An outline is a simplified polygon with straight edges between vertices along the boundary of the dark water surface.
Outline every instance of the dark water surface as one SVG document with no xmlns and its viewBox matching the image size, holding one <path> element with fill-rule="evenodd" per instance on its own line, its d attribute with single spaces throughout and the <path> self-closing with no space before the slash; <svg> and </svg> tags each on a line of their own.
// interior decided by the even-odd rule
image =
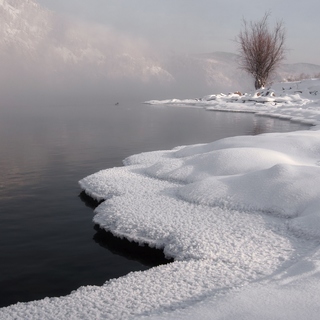
<svg viewBox="0 0 320 320">
<path fill-rule="evenodd" d="M 210 112 L 200 109 L 157 106 L 121 104 L 99 107 L 89 106 L 85 108 L 52 107 L 39 110 L 35 108 L 18 108 L 0 111 L 0 293 L 0 306 L 6 306 L 21 301 L 28 301 L 51 296 L 65 295 L 83 285 L 102 285 L 106 280 L 124 275 L 131 271 L 148 269 L 165 261 L 161 252 L 137 246 L 113 237 L 109 234 L 97 231 L 92 222 L 94 202 L 83 196 L 77 182 L 82 178 L 101 169 L 122 165 L 122 160 L 129 155 L 146 151 L 172 148 L 179 145 L 208 142 L 229 136 L 258 134 L 265 132 L 280 132 L 304 129 L 308 127 L 284 121 L 240 113 Z"/>
</svg>

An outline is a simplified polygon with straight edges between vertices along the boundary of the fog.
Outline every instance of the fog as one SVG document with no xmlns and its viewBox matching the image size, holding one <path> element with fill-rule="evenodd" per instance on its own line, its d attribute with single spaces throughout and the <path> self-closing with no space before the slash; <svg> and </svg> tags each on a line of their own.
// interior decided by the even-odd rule
<svg viewBox="0 0 320 320">
<path fill-rule="evenodd" d="M 1 9 L 0 31 L 2 40 L 0 40 L 0 67 L 2 71 L 0 75 L 0 83 L 1 105 L 6 106 L 40 105 L 57 106 L 68 104 L 73 105 L 104 104 L 120 102 L 125 100 L 144 101 L 150 99 L 201 97 L 206 94 L 228 89 L 232 85 L 218 81 L 208 81 L 207 66 L 201 59 L 192 55 L 176 53 L 173 51 L 161 50 L 142 37 L 102 24 L 50 11 L 32 1 L 14 0 L 4 0 Z"/>
<path fill-rule="evenodd" d="M 44 28 L 33 24 L 29 29 L 33 29 L 36 33 L 22 32 L 18 34 L 21 41 L 17 42 L 17 37 L 2 53 L 0 65 L 1 69 L 1 96 L 6 98 L 7 103 L 43 103 L 43 99 L 48 99 L 47 103 L 57 104 L 66 102 L 75 104 L 83 102 L 83 99 L 115 99 L 126 95 L 137 96 L 137 90 L 144 81 L 148 84 L 149 79 L 142 79 L 141 74 L 143 66 L 141 62 L 134 60 L 144 53 L 145 49 L 140 45 L 136 44 L 133 39 L 127 39 L 118 34 L 113 33 L 106 28 L 100 28 L 96 26 L 85 25 L 75 21 L 67 21 L 59 17 L 51 16 Z M 125 53 L 129 51 L 131 55 L 125 62 Z M 131 67 L 129 59 L 134 59 Z M 130 68 L 136 68 L 137 70 L 126 70 Z M 35 35 L 39 31 L 43 34 Z"/>
</svg>

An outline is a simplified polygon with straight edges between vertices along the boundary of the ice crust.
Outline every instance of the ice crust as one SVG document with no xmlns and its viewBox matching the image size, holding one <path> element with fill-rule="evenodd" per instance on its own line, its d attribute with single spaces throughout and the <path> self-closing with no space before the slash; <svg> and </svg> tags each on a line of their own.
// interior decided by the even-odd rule
<svg viewBox="0 0 320 320">
<path fill-rule="evenodd" d="M 90 286 L 80 288 L 68 296 L 18 304 L 0 310 L 0 319 L 134 319 L 302 319 L 318 319 L 320 310 L 319 296 L 320 290 L 320 132 L 318 127 L 320 118 L 320 104 L 318 100 L 319 79 L 296 83 L 276 84 L 273 89 L 266 89 L 254 94 L 241 96 L 237 94 L 208 96 L 201 100 L 169 100 L 161 103 L 195 105 L 212 109 L 238 110 L 311 123 L 315 126 L 312 130 L 227 138 L 212 143 L 178 147 L 171 150 L 157 151 L 134 155 L 124 160 L 124 166 L 100 171 L 81 180 L 79 184 L 86 193 L 97 200 L 104 200 L 95 210 L 94 222 L 117 236 L 162 249 L 167 257 L 173 257 L 175 262 L 106 282 L 102 287 Z M 161 104 L 153 100 L 151 104 Z"/>
</svg>

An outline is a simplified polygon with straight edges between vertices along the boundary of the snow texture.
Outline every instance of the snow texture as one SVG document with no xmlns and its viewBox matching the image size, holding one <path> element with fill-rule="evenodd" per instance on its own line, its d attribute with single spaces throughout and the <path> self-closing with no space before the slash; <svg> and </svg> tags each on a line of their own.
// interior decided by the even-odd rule
<svg viewBox="0 0 320 320">
<path fill-rule="evenodd" d="M 134 155 L 124 160 L 124 167 L 102 170 L 79 181 L 82 189 L 93 198 L 104 201 L 95 210 L 94 222 L 116 236 L 163 249 L 166 256 L 174 258 L 174 262 L 141 272 L 133 272 L 126 276 L 108 281 L 102 287 L 92 286 L 82 287 L 65 297 L 45 299 L 38 301 L 18 304 L 0 309 L 0 319 L 238 319 L 318 319 L 320 310 L 319 296 L 320 292 L 320 164 L 319 97 L 320 81 L 315 79 L 301 82 L 277 84 L 273 87 L 249 94 L 210 95 L 198 100 L 183 100 L 149 101 L 150 104 L 166 104 L 204 107 L 210 110 L 253 112 L 261 116 L 272 116 L 314 125 L 311 130 L 286 133 L 277 133 L 227 138 L 212 143 L 178 147 L 172 150 L 151 152 Z"/>
</svg>

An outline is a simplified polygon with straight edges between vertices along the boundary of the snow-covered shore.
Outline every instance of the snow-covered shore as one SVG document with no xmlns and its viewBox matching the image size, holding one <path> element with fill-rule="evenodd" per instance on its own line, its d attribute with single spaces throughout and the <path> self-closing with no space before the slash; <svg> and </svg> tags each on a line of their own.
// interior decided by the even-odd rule
<svg viewBox="0 0 320 320">
<path fill-rule="evenodd" d="M 318 126 L 320 121 L 320 111 L 319 107 L 320 95 L 320 79 L 311 79 L 302 81 L 277 83 L 268 88 L 258 90 L 250 94 L 238 92 L 225 94 L 208 95 L 200 99 L 184 99 L 152 100 L 145 102 L 152 105 L 161 105 L 165 104 L 179 106 L 192 106 L 203 107 L 209 110 L 225 111 L 244 112 L 251 112 L 263 116 L 269 116 L 308 124 Z"/>
<path fill-rule="evenodd" d="M 314 125 L 310 130 L 287 133 L 276 133 L 228 138 L 211 143 L 178 147 L 172 150 L 151 152 L 134 155 L 124 160 L 125 167 L 103 170 L 81 180 L 79 185 L 87 194 L 98 200 L 106 200 L 96 208 L 94 222 L 116 235 L 163 249 L 166 256 L 175 258 L 175 262 L 144 271 L 131 273 L 124 277 L 106 282 L 102 287 L 92 286 L 82 287 L 65 297 L 45 299 L 27 303 L 20 303 L 0 310 L 0 319 L 125 319 L 129 318 L 166 319 L 305 319 L 318 319 L 320 311 L 319 295 L 320 289 L 320 80 L 313 79 L 300 82 L 277 84 L 271 88 L 244 95 L 236 93 L 205 96 L 201 99 L 153 101 L 147 103 L 205 107 L 210 110 L 253 112 L 262 116 L 272 116 Z"/>
</svg>

